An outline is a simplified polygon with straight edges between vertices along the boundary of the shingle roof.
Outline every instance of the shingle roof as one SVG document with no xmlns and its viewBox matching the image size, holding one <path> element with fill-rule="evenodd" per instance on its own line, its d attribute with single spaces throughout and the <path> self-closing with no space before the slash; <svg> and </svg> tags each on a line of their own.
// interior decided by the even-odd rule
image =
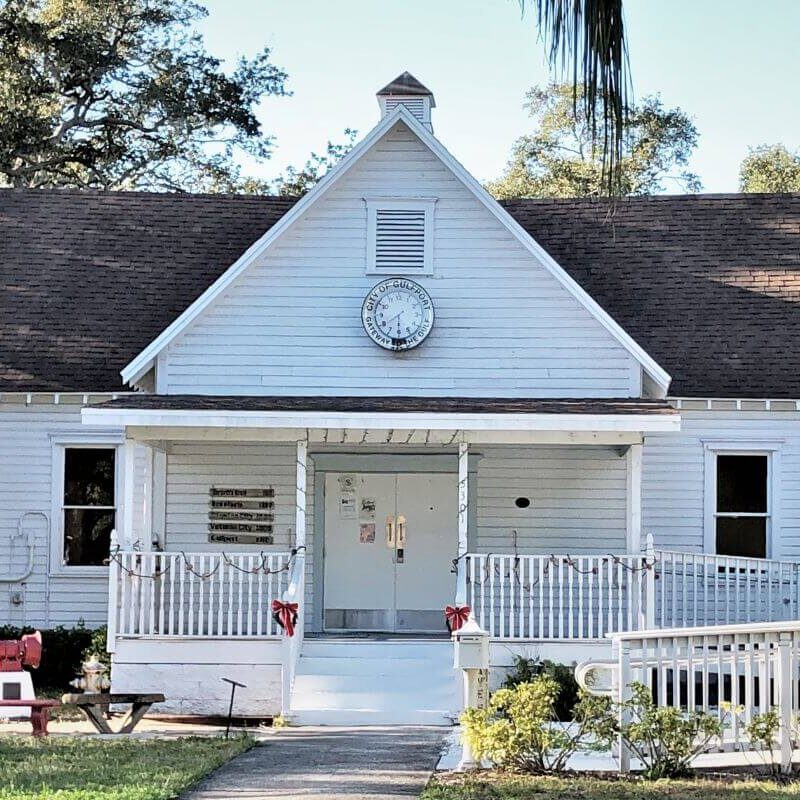
<svg viewBox="0 0 800 800">
<path fill-rule="evenodd" d="M 238 396 L 232 397 L 197 395 L 164 395 L 130 394 L 102 404 L 104 408 L 119 408 L 145 410 L 265 411 L 318 411 L 368 413 L 438 413 L 557 414 L 623 414 L 672 415 L 677 413 L 666 401 L 634 399 L 570 399 L 566 400 L 534 399 L 436 397 L 375 397 L 347 396 L 331 397 L 309 396 Z"/>
<path fill-rule="evenodd" d="M 377 92 L 377 96 L 398 95 L 409 95 L 432 96 L 432 92 L 419 81 L 408 71 L 405 71 Z"/>
<path fill-rule="evenodd" d="M 794 354 L 800 350 L 800 195 L 660 196 L 622 200 L 610 220 L 606 203 L 588 200 L 524 200 L 505 203 L 509 211 L 560 264 L 673 376 L 672 396 L 800 397 L 800 371 Z M 0 195 L 0 391 L 100 391 L 121 389 L 119 371 L 293 205 L 291 200 L 271 197 L 23 190 L 1 190 Z"/>
</svg>

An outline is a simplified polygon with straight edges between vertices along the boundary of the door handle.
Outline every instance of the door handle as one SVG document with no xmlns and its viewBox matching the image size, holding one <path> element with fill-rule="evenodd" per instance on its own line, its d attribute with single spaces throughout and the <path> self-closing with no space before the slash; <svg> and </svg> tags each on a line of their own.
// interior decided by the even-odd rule
<svg viewBox="0 0 800 800">
<path fill-rule="evenodd" d="M 386 543 L 388 548 L 395 549 L 397 545 L 396 536 L 395 520 L 394 516 L 387 516 L 386 521 Z"/>
<path fill-rule="evenodd" d="M 400 514 L 397 518 L 397 547 L 400 548 L 405 547 L 406 541 L 406 517 Z"/>
</svg>

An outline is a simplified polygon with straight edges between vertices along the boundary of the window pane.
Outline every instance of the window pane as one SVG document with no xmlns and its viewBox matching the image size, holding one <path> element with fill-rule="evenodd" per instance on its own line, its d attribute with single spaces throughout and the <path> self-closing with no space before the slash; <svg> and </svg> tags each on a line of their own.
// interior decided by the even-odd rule
<svg viewBox="0 0 800 800">
<path fill-rule="evenodd" d="M 717 460 L 717 511 L 728 512 L 759 512 L 763 513 L 767 511 L 767 456 L 718 455 Z"/>
<path fill-rule="evenodd" d="M 723 555 L 762 558 L 766 558 L 766 531 L 767 519 L 762 517 L 742 517 L 738 518 L 720 517 L 716 519 L 716 553 Z"/>
<path fill-rule="evenodd" d="M 106 510 L 78 509 L 67 509 L 64 513 L 64 560 L 67 565 L 102 565 L 104 560 L 109 556 L 111 531 L 114 526 L 115 512 Z"/>
<path fill-rule="evenodd" d="M 67 448 L 65 452 L 64 505 L 97 505 L 114 506 L 114 480 L 115 450 L 111 448 Z"/>
</svg>

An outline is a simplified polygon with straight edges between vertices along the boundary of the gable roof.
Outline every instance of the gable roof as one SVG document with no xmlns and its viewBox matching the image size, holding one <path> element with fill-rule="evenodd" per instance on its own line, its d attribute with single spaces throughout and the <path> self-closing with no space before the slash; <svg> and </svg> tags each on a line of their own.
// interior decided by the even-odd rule
<svg viewBox="0 0 800 800">
<path fill-rule="evenodd" d="M 397 124 L 404 124 L 443 164 L 486 209 L 531 255 L 544 269 L 550 273 L 623 348 L 629 352 L 664 395 L 670 383 L 670 376 L 562 267 L 500 206 L 488 192 L 404 106 L 400 105 L 389 113 L 268 231 L 233 263 L 229 269 L 131 361 L 121 371 L 122 380 L 130 386 L 151 368 L 157 356 L 207 308 L 253 263 L 273 245 L 285 231 L 347 174 L 358 161 Z"/>
<path fill-rule="evenodd" d="M 607 203 L 589 200 L 522 200 L 505 203 L 508 212 L 673 375 L 671 396 L 800 398 L 800 374 L 794 354 L 800 351 L 800 194 L 752 195 L 633 198 L 620 201 L 610 222 Z M 0 391 L 120 391 L 119 370 L 165 328 L 295 203 L 290 199 L 254 196 L 196 195 L 0 189 Z"/>
</svg>

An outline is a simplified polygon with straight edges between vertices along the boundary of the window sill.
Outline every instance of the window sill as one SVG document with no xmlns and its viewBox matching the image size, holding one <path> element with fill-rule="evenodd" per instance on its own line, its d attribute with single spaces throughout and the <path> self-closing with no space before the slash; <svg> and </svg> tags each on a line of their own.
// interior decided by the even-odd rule
<svg viewBox="0 0 800 800">
<path fill-rule="evenodd" d="M 55 569 L 51 569 L 49 573 L 49 577 L 54 578 L 82 579 L 89 578 L 108 578 L 109 570 L 107 566 L 64 566 Z"/>
</svg>

